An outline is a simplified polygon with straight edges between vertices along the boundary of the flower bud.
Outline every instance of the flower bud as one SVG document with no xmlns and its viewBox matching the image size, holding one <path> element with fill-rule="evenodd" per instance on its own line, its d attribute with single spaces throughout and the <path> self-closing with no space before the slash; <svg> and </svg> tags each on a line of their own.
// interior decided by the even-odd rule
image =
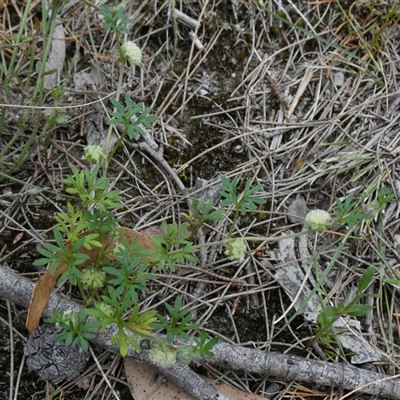
<svg viewBox="0 0 400 400">
<path fill-rule="evenodd" d="M 246 244 L 244 240 L 239 238 L 237 239 L 233 239 L 226 243 L 226 249 L 225 254 L 232 260 L 241 262 L 244 258 L 246 250 Z"/>
<path fill-rule="evenodd" d="M 105 158 L 105 155 L 101 146 L 94 144 L 85 146 L 83 159 L 93 164 L 99 163 L 101 161 Z"/>
<path fill-rule="evenodd" d="M 102 287 L 105 285 L 107 277 L 106 273 L 104 271 L 100 271 L 94 268 L 87 268 L 82 271 L 81 282 L 83 286 L 84 287 L 88 289 L 97 289 Z"/>
<path fill-rule="evenodd" d="M 115 313 L 114 307 L 109 304 L 108 304 L 104 302 L 99 302 L 101 303 L 97 303 L 98 308 L 107 315 L 107 316 L 112 317 Z"/>
<path fill-rule="evenodd" d="M 176 363 L 176 353 L 175 349 L 169 346 L 164 346 L 160 345 L 149 350 L 149 354 L 150 358 L 154 364 L 160 367 L 167 367 Z"/>
</svg>

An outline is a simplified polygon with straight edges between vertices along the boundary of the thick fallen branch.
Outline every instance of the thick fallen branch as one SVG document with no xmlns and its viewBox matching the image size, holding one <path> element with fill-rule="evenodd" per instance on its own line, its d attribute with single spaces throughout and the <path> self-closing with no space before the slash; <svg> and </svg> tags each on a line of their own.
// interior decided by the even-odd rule
<svg viewBox="0 0 400 400">
<path fill-rule="evenodd" d="M 322 361 L 305 359 L 297 356 L 285 355 L 274 352 L 266 352 L 223 343 L 218 343 L 213 350 L 214 356 L 205 358 L 204 362 L 224 367 L 228 369 L 244 370 L 248 372 L 290 381 L 293 380 L 321 385 L 334 386 L 348 390 L 356 390 L 360 392 L 377 395 L 383 398 L 400 399 L 400 379 L 357 368 L 343 363 L 330 363 Z M 226 397 L 215 390 L 212 386 L 207 384 L 188 367 L 184 365 L 176 365 L 159 371 L 198 399 L 226 399 Z M 23 307 L 28 308 L 34 284 L 31 280 L 20 276 L 10 269 L 0 265 L 0 298 L 11 301 Z M 53 294 L 43 315 L 51 317 L 53 308 L 80 310 L 80 305 L 57 294 Z M 97 336 L 94 342 L 115 353 L 119 352 L 118 346 L 111 343 L 110 338 L 115 332 L 113 326 Z M 146 351 L 138 353 L 131 348 L 127 354 L 138 360 L 154 366 L 149 359 Z"/>
<path fill-rule="evenodd" d="M 146 350 L 139 353 L 130 348 L 127 354 L 139 361 L 155 367 L 160 373 L 184 389 L 195 398 L 201 400 L 229 400 L 226 396 L 217 391 L 214 387 L 205 381 L 186 365 L 182 364 L 177 364 L 163 368 L 156 366 L 150 359 Z M 35 284 L 30 280 L 17 274 L 12 270 L 0 264 L 0 298 L 10 301 L 27 309 L 29 308 L 30 300 Z M 43 313 L 43 317 L 49 317 L 53 315 L 53 309 L 68 310 L 79 312 L 81 308 L 79 304 L 53 292 Z M 93 342 L 114 353 L 119 353 L 119 346 L 111 342 L 110 338 L 118 332 L 116 326 L 109 326 L 104 333 L 98 333 Z"/>
</svg>

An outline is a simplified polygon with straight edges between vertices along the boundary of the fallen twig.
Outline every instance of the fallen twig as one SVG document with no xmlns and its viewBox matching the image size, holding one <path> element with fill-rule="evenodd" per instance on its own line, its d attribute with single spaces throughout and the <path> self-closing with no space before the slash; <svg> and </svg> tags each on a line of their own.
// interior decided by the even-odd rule
<svg viewBox="0 0 400 400">
<path fill-rule="evenodd" d="M 160 164 L 173 180 L 183 194 L 185 195 L 187 194 L 187 190 L 183 183 L 175 171 L 167 162 L 164 158 L 161 150 L 156 151 L 147 143 L 142 142 L 138 144 L 136 144 L 132 147 L 137 148 L 141 150 L 146 152 L 156 160 Z"/>
<path fill-rule="evenodd" d="M 184 389 L 195 398 L 201 400 L 229 400 L 226 396 L 216 390 L 213 386 L 206 382 L 185 364 L 176 364 L 165 367 L 160 367 L 156 365 L 151 361 L 147 351 L 143 351 L 139 353 L 130 348 L 127 355 L 136 359 L 136 360 L 147 364 L 158 369 L 160 373 Z M 17 274 L 11 269 L 3 265 L 0 265 L 0 298 L 11 301 L 27 309 L 29 306 L 31 297 L 35 284 L 29 279 Z M 53 293 L 43 314 L 44 317 L 51 317 L 54 309 L 70 310 L 78 313 L 81 308 L 79 304 L 59 294 Z M 118 344 L 112 343 L 110 338 L 117 333 L 117 327 L 111 325 L 102 333 L 98 332 L 93 342 L 114 353 L 119 353 L 119 348 Z M 146 343 L 145 339 L 142 344 Z"/>
</svg>

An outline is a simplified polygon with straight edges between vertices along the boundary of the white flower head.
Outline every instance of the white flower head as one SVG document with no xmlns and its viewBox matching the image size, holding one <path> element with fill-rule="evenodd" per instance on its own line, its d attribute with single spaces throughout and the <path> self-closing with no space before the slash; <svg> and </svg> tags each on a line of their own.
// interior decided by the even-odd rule
<svg viewBox="0 0 400 400">
<path fill-rule="evenodd" d="M 85 146 L 83 159 L 93 164 L 95 164 L 101 162 L 106 157 L 101 146 L 94 144 Z"/>
<path fill-rule="evenodd" d="M 328 229 L 331 225 L 331 217 L 329 213 L 323 210 L 317 209 L 318 210 L 313 210 L 308 213 L 305 218 L 305 226 L 310 229 L 320 231 Z"/>
<path fill-rule="evenodd" d="M 232 260 L 240 262 L 243 261 L 245 255 L 246 249 L 246 243 L 243 239 L 239 238 L 231 240 L 230 241 L 226 243 L 226 248 L 225 255 L 226 255 Z"/>
<path fill-rule="evenodd" d="M 123 53 L 128 60 L 130 61 L 132 65 L 140 66 L 142 61 L 142 55 L 141 50 L 135 43 L 131 41 L 127 41 L 121 46 Z"/>
</svg>

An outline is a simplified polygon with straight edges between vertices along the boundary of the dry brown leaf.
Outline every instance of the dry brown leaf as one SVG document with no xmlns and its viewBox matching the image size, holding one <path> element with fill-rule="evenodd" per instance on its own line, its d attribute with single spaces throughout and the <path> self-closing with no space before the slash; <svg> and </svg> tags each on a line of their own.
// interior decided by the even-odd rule
<svg viewBox="0 0 400 400">
<path fill-rule="evenodd" d="M 31 333 L 36 330 L 44 310 L 48 302 L 51 292 L 57 283 L 60 276 L 67 270 L 68 266 L 63 263 L 58 263 L 54 274 L 50 274 L 49 264 L 44 274 L 40 276 L 33 292 L 31 302 L 28 312 L 26 326 L 29 332 Z M 112 251 L 115 242 L 121 242 L 126 239 L 131 244 L 135 238 L 138 240 L 138 244 L 145 248 L 155 248 L 155 246 L 151 240 L 147 237 L 138 232 L 128 228 L 122 227 L 118 227 L 117 230 L 119 234 L 117 239 L 111 243 L 108 240 L 102 243 L 104 248 L 110 248 L 106 255 L 109 260 L 114 260 L 115 257 Z M 84 267 L 91 264 L 97 258 L 99 249 L 88 250 L 83 248 L 80 252 L 88 255 L 89 257 L 80 267 Z M 72 247 L 69 241 L 65 241 L 65 246 L 69 251 Z"/>
<path fill-rule="evenodd" d="M 196 400 L 195 398 L 187 394 L 183 389 L 171 382 L 160 385 L 155 381 L 157 371 L 149 366 L 136 361 L 130 357 L 124 357 L 124 363 L 125 373 L 129 389 L 132 395 L 135 400 Z M 225 395 L 230 399 L 241 400 L 268 400 L 268 398 L 242 391 L 234 387 L 224 383 L 215 384 L 212 379 L 203 377 L 206 381 L 214 385 L 217 390 Z"/>
</svg>

